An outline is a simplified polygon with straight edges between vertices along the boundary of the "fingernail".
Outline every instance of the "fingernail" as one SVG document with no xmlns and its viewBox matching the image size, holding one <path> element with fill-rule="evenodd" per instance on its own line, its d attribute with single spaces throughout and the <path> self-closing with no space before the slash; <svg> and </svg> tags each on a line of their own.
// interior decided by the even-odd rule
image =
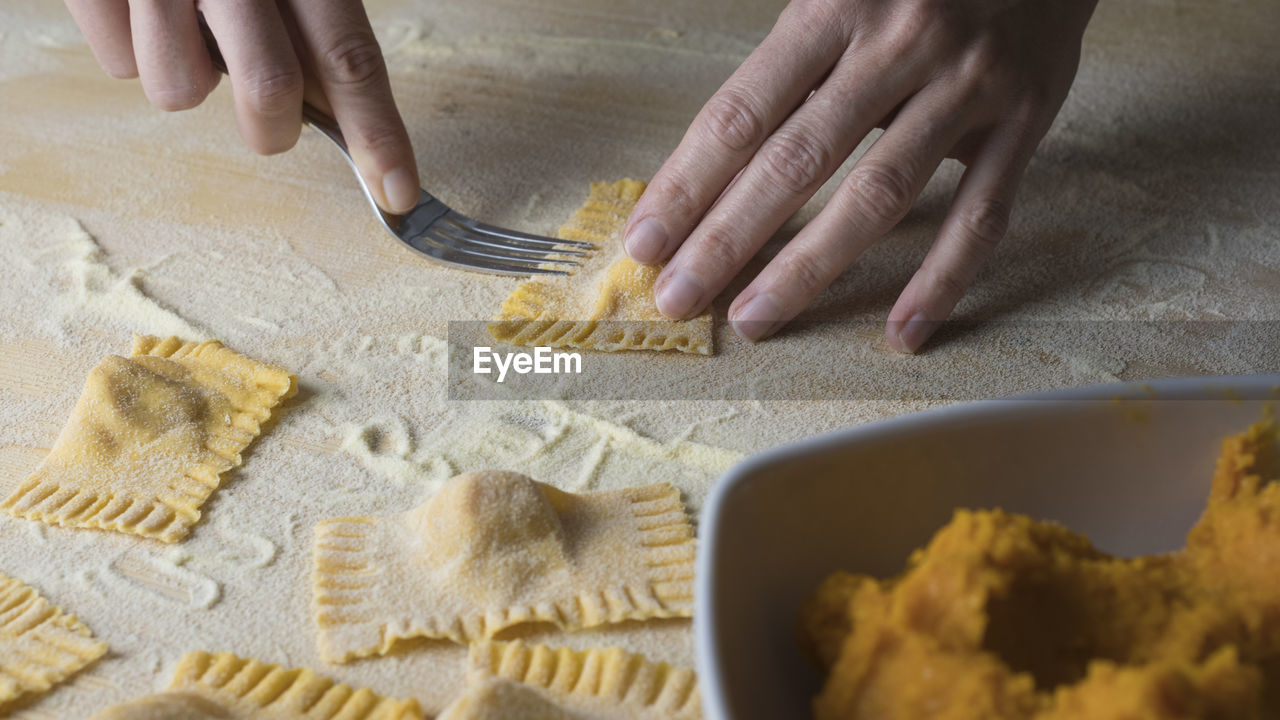
<svg viewBox="0 0 1280 720">
<path fill-rule="evenodd" d="M 382 183 L 385 201 L 389 207 L 387 209 L 393 212 L 406 212 L 412 209 L 417 203 L 420 191 L 417 178 L 413 177 L 406 168 L 396 168 L 389 171 L 383 176 Z"/>
<path fill-rule="evenodd" d="M 669 317 L 681 320 L 695 310 L 702 297 L 702 287 L 691 275 L 685 272 L 677 272 L 658 290 L 655 300 L 659 310 Z"/>
<path fill-rule="evenodd" d="M 898 336 L 899 343 L 905 352 L 915 353 L 932 333 L 935 324 L 929 321 L 922 312 L 917 312 L 899 329 Z"/>
<path fill-rule="evenodd" d="M 644 264 L 649 264 L 657 262 L 661 259 L 661 254 L 666 245 L 667 235 L 662 223 L 654 217 L 646 217 L 635 226 L 625 239 L 624 244 L 627 254 L 635 261 Z"/>
<path fill-rule="evenodd" d="M 771 334 L 775 326 L 781 318 L 781 307 L 769 293 L 761 293 L 749 300 L 735 315 L 731 322 L 736 333 L 745 339 L 754 342 L 762 339 Z"/>
</svg>

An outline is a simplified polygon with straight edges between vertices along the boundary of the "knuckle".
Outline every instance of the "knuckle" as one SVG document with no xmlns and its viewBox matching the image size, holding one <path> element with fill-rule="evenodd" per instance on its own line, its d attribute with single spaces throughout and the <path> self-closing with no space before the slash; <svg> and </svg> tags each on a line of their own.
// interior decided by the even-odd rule
<svg viewBox="0 0 1280 720">
<path fill-rule="evenodd" d="M 363 86 L 375 81 L 384 73 L 384 60 L 376 40 L 371 33 L 357 32 L 337 38 L 321 56 L 321 68 L 325 76 L 333 82 L 340 85 Z"/>
<path fill-rule="evenodd" d="M 847 37 L 850 24 L 849 15 L 843 3 L 833 0 L 793 0 L 784 10 L 783 19 L 797 32 L 809 37 L 825 35 L 833 31 Z"/>
<path fill-rule="evenodd" d="M 905 5 L 898 17 L 898 28 L 900 33 L 917 36 L 928 30 L 937 17 L 939 11 L 938 4 L 929 0 L 916 0 Z"/>
<path fill-rule="evenodd" d="M 1055 114 L 1057 106 L 1038 92 L 1033 90 L 1028 92 L 1021 93 L 1013 102 L 1009 103 L 1006 116 L 1013 126 L 1025 137 L 1037 141 L 1047 132 Z"/>
<path fill-rule="evenodd" d="M 966 74 L 976 77 L 989 77 L 1002 71 L 1006 66 L 1001 60 L 1001 53 L 995 39 L 990 35 L 985 35 L 972 42 L 963 60 L 963 66 Z"/>
<path fill-rule="evenodd" d="M 360 145 L 375 155 L 402 153 L 406 138 L 400 128 L 390 123 L 379 122 L 377 123 L 357 125 L 354 129 L 355 139 Z"/>
<path fill-rule="evenodd" d="M 303 86 L 303 78 L 300 68 L 282 68 L 257 72 L 245 80 L 246 100 L 255 112 L 265 115 L 276 115 L 291 111 L 300 106 Z"/>
<path fill-rule="evenodd" d="M 649 207 L 658 207 L 664 212 L 682 219 L 696 217 L 705 207 L 706 203 L 701 202 L 691 189 L 692 185 L 680 176 L 668 176 L 654 188 L 654 196 L 659 201 Z"/>
<path fill-rule="evenodd" d="M 783 260 L 782 271 L 789 284 L 796 286 L 809 295 L 815 294 L 830 284 L 831 272 L 822 258 L 805 252 L 795 252 L 787 255 Z"/>
<path fill-rule="evenodd" d="M 897 12 L 889 29 L 884 35 L 885 41 L 890 49 L 901 52 L 931 40 L 938 25 L 945 12 L 945 8 L 935 0 L 918 0 L 903 4 Z"/>
<path fill-rule="evenodd" d="M 851 173 L 851 192 L 856 211 L 868 217 L 874 222 L 885 227 L 894 225 L 908 212 L 912 203 L 912 184 L 906 175 L 894 166 L 869 164 L 856 166 Z"/>
<path fill-rule="evenodd" d="M 1017 69 L 1004 59 L 1004 55 L 996 40 L 990 37 L 984 37 L 974 42 L 967 50 L 958 67 L 958 85 L 966 90 L 976 101 L 986 105 L 1007 105 L 1012 97 L 1017 94 L 1020 81 Z"/>
<path fill-rule="evenodd" d="M 754 148 L 763 136 L 765 123 L 761 112 L 757 110 L 754 102 L 746 92 L 737 89 L 725 88 L 713 96 L 704 108 L 706 126 L 711 136 L 731 151 L 740 152 Z"/>
<path fill-rule="evenodd" d="M 771 138 L 761 155 L 761 160 L 768 174 L 780 183 L 783 189 L 793 194 L 803 193 L 822 181 L 830 164 L 832 154 L 824 144 L 808 134 L 791 131 L 780 131 Z"/>
<path fill-rule="evenodd" d="M 734 269 L 738 266 L 740 254 L 739 245 L 733 233 L 721 227 L 713 226 L 706 231 L 697 246 L 697 250 L 706 265 L 717 270 Z"/>
<path fill-rule="evenodd" d="M 969 285 L 969 279 L 959 269 L 949 266 L 931 268 L 927 274 L 928 286 L 930 294 L 941 297 L 949 304 L 954 304 L 965 294 Z"/>
<path fill-rule="evenodd" d="M 992 251 L 1007 232 L 1011 208 L 1004 201 L 991 198 L 987 198 L 978 202 L 960 214 L 958 218 L 959 237 L 968 250 L 980 253 L 984 256 Z"/>
</svg>

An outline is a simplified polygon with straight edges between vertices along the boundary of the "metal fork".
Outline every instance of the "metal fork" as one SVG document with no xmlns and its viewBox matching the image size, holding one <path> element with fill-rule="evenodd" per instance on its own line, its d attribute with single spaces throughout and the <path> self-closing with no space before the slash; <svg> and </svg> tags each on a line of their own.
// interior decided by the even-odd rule
<svg viewBox="0 0 1280 720">
<path fill-rule="evenodd" d="M 579 264 L 575 258 L 584 256 L 596 246 L 589 243 L 556 239 L 505 229 L 477 221 L 452 209 L 422 188 L 416 206 L 405 214 L 390 213 L 379 207 L 371 191 L 352 159 L 344 137 L 336 121 L 309 103 L 303 102 L 302 121 L 319 132 L 337 146 L 354 172 L 367 199 L 384 227 L 396 238 L 432 261 L 473 271 L 507 275 L 567 275 Z M 227 67 L 215 40 L 203 17 L 199 15 L 199 24 L 215 68 L 227 75 Z"/>
</svg>

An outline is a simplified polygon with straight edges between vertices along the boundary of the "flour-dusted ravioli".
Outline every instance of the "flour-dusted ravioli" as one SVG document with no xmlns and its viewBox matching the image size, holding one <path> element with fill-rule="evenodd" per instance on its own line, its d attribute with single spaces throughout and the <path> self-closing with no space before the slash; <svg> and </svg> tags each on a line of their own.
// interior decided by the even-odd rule
<svg viewBox="0 0 1280 720">
<path fill-rule="evenodd" d="M 308 669 L 290 669 L 225 653 L 196 652 L 186 654 L 180 661 L 168 692 L 144 697 L 117 706 L 95 716 L 92 720 L 420 720 L 425 716 L 415 699 L 399 700 L 382 697 L 367 688 L 355 689 L 320 676 Z"/>
<path fill-rule="evenodd" d="M 440 716 L 440 720 L 496 720 L 514 717 L 564 718 L 574 720 L 692 720 L 703 717 L 695 672 L 687 669 L 676 669 L 615 647 L 580 651 L 514 642 L 477 644 L 472 647 L 470 658 L 472 688 Z"/>
<path fill-rule="evenodd" d="M 73 615 L 64 614 L 60 608 L 50 603 L 32 588 L 16 579 L 0 573 L 0 715 L 5 714 L 5 704 L 28 694 L 45 692 L 107 653 L 107 644 L 93 637 L 89 629 Z"/>
<path fill-rule="evenodd" d="M 197 343 L 143 336 L 135 338 L 131 357 L 107 356 L 91 371 L 71 417 L 44 462 L 0 505 L 13 515 L 59 525 L 117 530 L 174 542 L 184 537 L 200 516 L 199 508 L 220 483 L 220 474 L 240 464 L 242 450 L 259 434 L 273 407 L 296 391 L 295 379 L 287 372 L 241 356 L 215 341 Z"/>
<path fill-rule="evenodd" d="M 490 638 L 502 629 L 524 623 L 543 622 L 569 630 L 634 619 L 690 616 L 695 545 L 692 527 L 675 488 L 666 483 L 606 492 L 573 495 L 513 472 L 488 471 L 458 475 L 422 506 L 402 515 L 337 518 L 319 523 L 316 530 L 313 604 L 321 657 L 337 662 L 388 651 L 397 640 L 414 637 L 445 638 L 462 643 Z"/>
<path fill-rule="evenodd" d="M 614 183 L 592 183 L 587 203 L 557 233 L 560 239 L 589 242 L 597 246 L 572 275 L 535 278 L 520 285 L 504 302 L 489 329 L 496 339 L 527 346 L 568 347 L 609 351 L 637 349 L 652 350 L 674 350 L 707 355 L 713 352 L 711 314 L 707 312 L 688 320 L 674 321 L 661 314 L 654 305 L 653 289 L 660 267 L 639 265 L 625 256 L 620 237 L 627 218 L 646 186 L 642 181 L 624 180 Z"/>
</svg>

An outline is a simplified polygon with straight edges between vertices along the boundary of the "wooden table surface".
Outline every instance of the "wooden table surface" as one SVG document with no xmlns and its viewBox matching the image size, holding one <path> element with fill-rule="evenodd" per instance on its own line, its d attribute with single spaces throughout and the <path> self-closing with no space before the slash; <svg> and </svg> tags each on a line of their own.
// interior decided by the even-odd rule
<svg viewBox="0 0 1280 720">
<path fill-rule="evenodd" d="M 959 333 L 917 358 L 896 358 L 877 338 L 879 324 L 932 240 L 960 168 L 945 164 L 905 223 L 820 298 L 809 317 L 826 323 L 754 349 L 720 329 L 721 367 L 729 375 L 740 361 L 765 375 L 817 348 L 805 362 L 831 362 L 834 388 L 845 371 L 929 382 L 974 374 L 1014 378 L 993 392 L 1179 374 L 1276 368 L 1280 296 L 1280 54 L 1273 38 L 1280 16 L 1275 0 L 1208 3 L 1171 0 L 1103 1 L 1087 35 L 1079 79 L 1027 176 L 1009 238 L 958 311 L 965 318 L 1253 323 L 1252 340 L 1234 346 L 1183 339 L 1171 347 L 1018 345 L 1019 330 Z M 148 106 L 136 81 L 115 81 L 102 74 L 61 5 L 43 0 L 8 0 L 0 10 L 0 205 L 43 216 L 73 216 L 96 239 L 114 268 L 147 268 L 142 289 L 183 318 L 230 341 L 252 342 L 249 326 L 230 319 L 238 311 L 278 326 L 277 341 L 303 345 L 350 318 L 287 319 L 308 312 L 304 296 L 295 308 L 257 307 L 253 285 L 288 269 L 270 261 L 212 275 L 244 278 L 244 292 L 221 303 L 215 287 L 195 287 L 163 269 L 167 253 L 184 243 L 207 260 L 236 267 L 235 252 L 249 241 L 284 248 L 328 278 L 352 303 L 393 283 L 420 289 L 421 301 L 358 310 L 369 334 L 414 332 L 443 337 L 447 320 L 483 319 L 511 289 L 513 281 L 433 268 L 379 233 L 345 164 L 319 136 L 305 132 L 295 151 L 275 157 L 255 157 L 238 142 L 227 82 L 196 110 L 168 115 Z M 583 0 L 379 0 L 368 4 L 415 147 L 423 184 L 460 210 L 498 224 L 549 233 L 581 202 L 590 181 L 651 176 L 702 103 L 761 39 L 781 6 L 769 1 Z M 25 337 L 26 319 L 0 313 L 0 399 L 52 394 L 61 399 L 36 413 L 44 442 L 0 438 L 0 472 L 12 483 L 40 460 L 94 358 L 76 357 L 73 345 Z M 800 404 L 743 402 L 695 435 L 704 444 L 741 454 L 815 432 L 924 405 L 886 391 L 882 397 L 844 396 Z M 144 672 L 146 679 L 52 695 L 24 710 L 33 718 L 68 717 L 162 681 L 167 667 L 119 662 L 97 674 Z M 708 405 L 633 402 L 592 409 L 649 436 L 667 439 L 712 413 Z M 689 661 L 687 625 L 672 628 L 673 660 Z M 0 562 L 40 567 L 13 547 L 0 553 Z M 814 212 L 812 203 L 782 232 L 783 239 Z M 423 695 L 428 708 L 439 709 L 444 689 Z M 362 671 L 335 668 L 330 674 L 359 681 Z M 320 450 L 332 452 L 338 440 L 319 438 Z M 719 318 L 733 295 L 717 300 Z"/>
</svg>

